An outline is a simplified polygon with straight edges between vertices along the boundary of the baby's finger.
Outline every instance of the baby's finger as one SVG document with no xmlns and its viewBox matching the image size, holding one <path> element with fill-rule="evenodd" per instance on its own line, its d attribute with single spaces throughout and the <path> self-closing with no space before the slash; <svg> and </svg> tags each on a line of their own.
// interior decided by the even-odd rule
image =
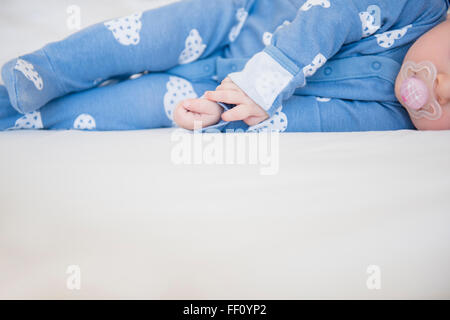
<svg viewBox="0 0 450 320">
<path fill-rule="evenodd" d="M 237 91 L 231 90 L 221 90 L 217 91 L 210 91 L 206 92 L 205 97 L 210 100 L 218 102 L 226 103 L 231 104 L 241 104 L 243 103 L 245 98 L 242 93 Z"/>
<path fill-rule="evenodd" d="M 251 111 L 249 107 L 246 105 L 239 105 L 222 114 L 222 118 L 223 120 L 228 122 L 233 121 L 237 121 L 246 119 L 251 115 Z"/>
<path fill-rule="evenodd" d="M 205 99 L 189 99 L 182 102 L 182 103 L 185 109 L 191 112 L 205 114 L 207 114 L 211 112 L 211 102 Z"/>
<path fill-rule="evenodd" d="M 260 116 L 251 116 L 245 119 L 244 120 L 244 121 L 247 125 L 252 126 L 256 125 L 264 121 L 264 120 L 265 119 Z"/>
<path fill-rule="evenodd" d="M 222 82 L 222 84 L 227 83 L 233 83 L 233 81 L 228 77 L 226 77 Z"/>
<path fill-rule="evenodd" d="M 216 88 L 216 91 L 230 90 L 230 91 L 234 90 L 235 91 L 239 91 L 239 87 L 237 86 L 233 83 L 224 83 L 220 85 Z"/>
</svg>

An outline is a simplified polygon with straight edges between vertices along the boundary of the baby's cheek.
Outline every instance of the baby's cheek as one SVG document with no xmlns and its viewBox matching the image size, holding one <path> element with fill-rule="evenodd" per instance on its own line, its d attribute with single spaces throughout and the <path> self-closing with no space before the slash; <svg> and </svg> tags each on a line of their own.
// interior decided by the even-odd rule
<svg viewBox="0 0 450 320">
<path fill-rule="evenodd" d="M 444 108 L 443 110 L 443 114 L 441 118 L 437 120 L 429 120 L 424 118 L 420 119 L 414 119 L 412 116 L 411 118 L 414 125 L 418 130 L 430 130 L 434 131 L 439 130 L 450 130 L 450 114 L 449 110 L 450 108 Z"/>
<path fill-rule="evenodd" d="M 439 130 L 450 130 L 450 103 L 447 104 L 447 105 L 443 107 L 443 115 L 441 119 L 439 120 L 441 121 Z"/>
</svg>

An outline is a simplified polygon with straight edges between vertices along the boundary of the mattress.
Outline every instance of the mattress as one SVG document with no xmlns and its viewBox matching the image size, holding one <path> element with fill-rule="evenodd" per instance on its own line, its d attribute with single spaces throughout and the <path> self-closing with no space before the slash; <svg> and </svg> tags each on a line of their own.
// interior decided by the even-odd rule
<svg viewBox="0 0 450 320">
<path fill-rule="evenodd" d="M 0 133 L 0 299 L 11 299 L 351 299 L 450 298 L 450 132 L 419 132 L 413 131 L 346 133 L 300 133 L 275 135 L 271 162 L 231 161 L 227 164 L 189 161 L 180 162 L 177 156 L 179 131 L 173 129 L 122 132 L 30 131 Z M 6 0 L 0 13 L 0 41 L 11 44 L 0 51 L 0 63 L 74 31 L 58 28 L 67 18 L 66 6 L 78 3 L 82 11 L 82 26 L 98 21 L 160 5 L 168 1 L 44 1 Z M 223 136 L 212 134 L 209 146 L 221 146 Z M 250 134 L 235 134 L 230 137 L 234 141 L 250 139 Z M 182 133 L 189 140 L 194 135 Z"/>
</svg>

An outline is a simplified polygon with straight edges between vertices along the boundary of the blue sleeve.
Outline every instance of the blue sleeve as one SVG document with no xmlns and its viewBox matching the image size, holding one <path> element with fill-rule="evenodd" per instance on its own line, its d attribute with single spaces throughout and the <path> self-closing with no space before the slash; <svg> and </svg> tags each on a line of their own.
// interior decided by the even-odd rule
<svg viewBox="0 0 450 320">
<path fill-rule="evenodd" d="M 312 76 L 331 58 L 339 52 L 344 45 L 356 42 L 375 34 L 392 30 L 399 35 L 406 32 L 410 26 L 407 22 L 416 21 L 431 2 L 435 5 L 443 6 L 445 0 L 306 0 L 298 0 L 299 6 L 297 16 L 292 22 L 281 27 L 274 33 L 270 44 L 262 51 L 252 57 L 241 72 L 232 73 L 229 76 L 246 94 L 271 115 L 281 106 L 283 102 L 292 96 L 296 88 L 305 87 L 308 77 Z M 374 41 L 384 41 L 379 35 L 374 35 Z M 384 47 L 388 48 L 389 44 Z"/>
</svg>

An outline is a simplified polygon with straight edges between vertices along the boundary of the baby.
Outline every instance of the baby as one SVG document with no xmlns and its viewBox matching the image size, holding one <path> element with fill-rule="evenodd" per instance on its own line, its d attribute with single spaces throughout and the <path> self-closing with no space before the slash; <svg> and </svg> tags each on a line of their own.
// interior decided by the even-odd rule
<svg viewBox="0 0 450 320">
<path fill-rule="evenodd" d="M 396 81 L 395 88 L 396 97 L 408 112 L 416 128 L 422 130 L 450 130 L 450 14 L 445 21 L 418 39 L 408 52 Z M 207 92 L 204 99 L 194 99 L 186 100 L 179 104 L 174 115 L 175 122 L 182 128 L 193 130 L 196 122 L 200 122 L 205 126 L 210 126 L 219 122 L 221 117 L 225 122 L 243 120 L 250 126 L 260 123 L 268 118 L 267 113 L 250 98 L 230 79 L 226 78 L 213 92 Z M 224 113 L 224 108 L 216 103 L 222 101 L 235 104 L 235 108 Z"/>
<path fill-rule="evenodd" d="M 76 33 L 64 40 L 48 44 L 44 48 L 12 60 L 3 66 L 1 75 L 6 87 L 0 86 L 0 130 L 26 129 L 133 130 L 178 126 L 192 130 L 201 122 L 203 129 L 243 129 L 251 132 L 268 131 L 284 132 L 397 130 L 404 129 L 450 129 L 448 105 L 449 71 L 449 22 L 445 20 L 450 0 L 185 0 L 170 5 L 98 24 Z"/>
</svg>

